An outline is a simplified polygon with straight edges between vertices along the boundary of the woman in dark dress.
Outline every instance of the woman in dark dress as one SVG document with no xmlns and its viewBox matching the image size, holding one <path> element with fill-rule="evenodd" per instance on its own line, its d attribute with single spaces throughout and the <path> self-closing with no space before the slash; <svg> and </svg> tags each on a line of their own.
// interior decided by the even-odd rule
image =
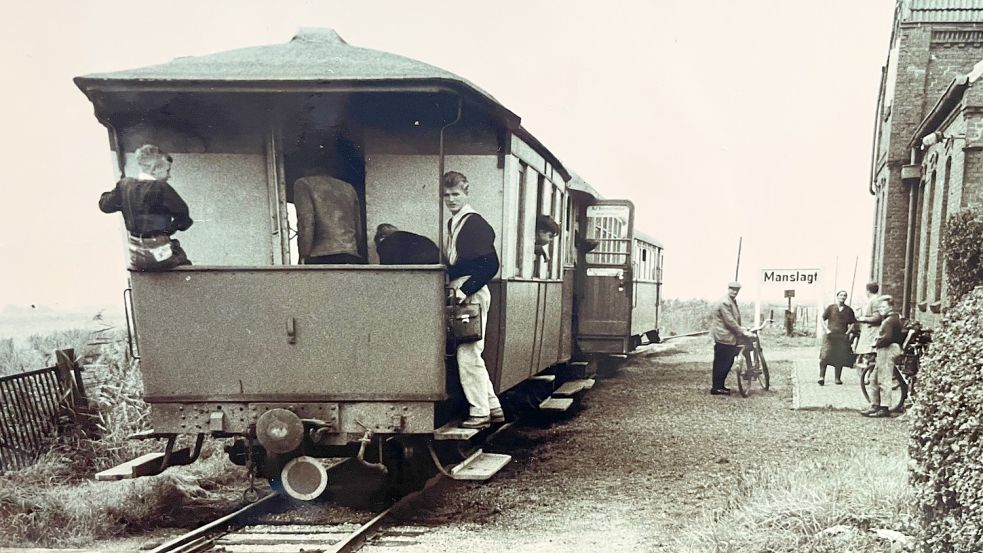
<svg viewBox="0 0 983 553">
<path fill-rule="evenodd" d="M 819 365 L 820 367 L 818 385 L 824 385 L 827 365 L 832 365 L 835 370 L 835 384 L 843 384 L 841 379 L 842 367 L 852 365 L 852 352 L 847 331 L 853 323 L 857 322 L 855 314 L 851 307 L 846 305 L 847 293 L 844 289 L 836 293 L 836 303 L 829 305 L 823 313 L 822 322 L 825 333 L 825 337 L 821 348 Z"/>
</svg>

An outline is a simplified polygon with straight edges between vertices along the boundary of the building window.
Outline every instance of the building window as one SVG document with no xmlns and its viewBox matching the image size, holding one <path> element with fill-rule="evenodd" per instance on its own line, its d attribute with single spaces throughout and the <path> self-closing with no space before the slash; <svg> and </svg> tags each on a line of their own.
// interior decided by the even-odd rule
<svg viewBox="0 0 983 553">
<path fill-rule="evenodd" d="M 922 258 L 918 261 L 921 266 L 921 276 L 918 296 L 921 302 L 927 301 L 928 291 L 928 281 L 929 259 L 931 255 L 931 248 L 932 226 L 934 206 L 934 193 L 936 186 L 936 171 L 933 170 L 929 182 L 922 192 L 922 203 L 921 208 L 923 212 L 922 222 L 923 234 L 921 249 Z"/>
<path fill-rule="evenodd" d="M 941 195 L 941 206 L 938 223 L 939 227 L 937 234 L 936 260 L 935 285 L 934 295 L 935 301 L 941 301 L 944 276 L 944 256 L 941 250 L 942 246 L 947 215 L 947 205 L 949 192 L 952 160 L 951 157 L 947 159 L 942 187 L 937 193 Z"/>
</svg>

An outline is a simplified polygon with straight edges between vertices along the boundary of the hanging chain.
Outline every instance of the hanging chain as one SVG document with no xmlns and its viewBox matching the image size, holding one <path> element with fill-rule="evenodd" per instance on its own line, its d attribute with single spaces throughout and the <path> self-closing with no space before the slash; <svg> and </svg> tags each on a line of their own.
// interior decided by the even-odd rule
<svg viewBox="0 0 983 553">
<path fill-rule="evenodd" d="M 259 499 L 259 491 L 255 483 L 256 477 L 256 466 L 253 459 L 253 450 L 252 441 L 248 438 L 245 439 L 246 449 L 246 466 L 248 481 L 248 486 L 243 492 L 242 496 L 244 501 L 253 502 Z"/>
</svg>

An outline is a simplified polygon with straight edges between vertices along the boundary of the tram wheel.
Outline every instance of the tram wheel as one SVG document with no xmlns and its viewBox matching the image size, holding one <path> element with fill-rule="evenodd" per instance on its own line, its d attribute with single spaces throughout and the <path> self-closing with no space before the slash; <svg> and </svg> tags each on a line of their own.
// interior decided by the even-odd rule
<svg viewBox="0 0 983 553">
<path fill-rule="evenodd" d="M 419 436 L 407 436 L 394 439 L 389 448 L 390 454 L 385 462 L 390 475 L 388 492 L 391 498 L 396 500 L 422 488 L 430 478 L 437 474 L 437 470 L 429 453 L 425 437 Z"/>
</svg>

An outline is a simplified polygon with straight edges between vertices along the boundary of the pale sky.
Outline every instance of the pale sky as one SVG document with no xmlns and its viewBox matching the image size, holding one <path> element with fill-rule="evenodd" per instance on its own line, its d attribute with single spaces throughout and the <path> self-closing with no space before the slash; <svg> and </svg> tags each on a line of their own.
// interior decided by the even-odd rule
<svg viewBox="0 0 983 553">
<path fill-rule="evenodd" d="M 830 302 L 837 264 L 836 287 L 850 289 L 854 263 L 860 258 L 854 293 L 859 296 L 868 273 L 874 203 L 868 191 L 873 125 L 881 67 L 887 59 L 894 0 L 710 0 L 687 2 L 672 0 L 599 2 L 595 0 L 463 2 L 401 1 L 171 1 L 165 2 L 102 1 L 9 3 L 2 18 L 3 118 L 7 128 L 0 139 L 0 154 L 5 170 L 3 215 L 0 219 L 0 306 L 37 304 L 61 308 L 120 304 L 126 281 L 119 217 L 100 213 L 97 198 L 114 183 L 106 130 L 95 120 L 90 103 L 71 81 L 74 76 L 162 63 L 178 57 L 289 41 L 299 27 L 332 27 L 351 45 L 401 54 L 449 70 L 476 83 L 521 117 L 524 125 L 567 165 L 609 198 L 627 198 L 635 202 L 637 227 L 665 243 L 664 297 L 719 297 L 734 276 L 738 237 L 743 237 L 741 281 L 756 282 L 763 268 L 821 268 Z"/>
</svg>

